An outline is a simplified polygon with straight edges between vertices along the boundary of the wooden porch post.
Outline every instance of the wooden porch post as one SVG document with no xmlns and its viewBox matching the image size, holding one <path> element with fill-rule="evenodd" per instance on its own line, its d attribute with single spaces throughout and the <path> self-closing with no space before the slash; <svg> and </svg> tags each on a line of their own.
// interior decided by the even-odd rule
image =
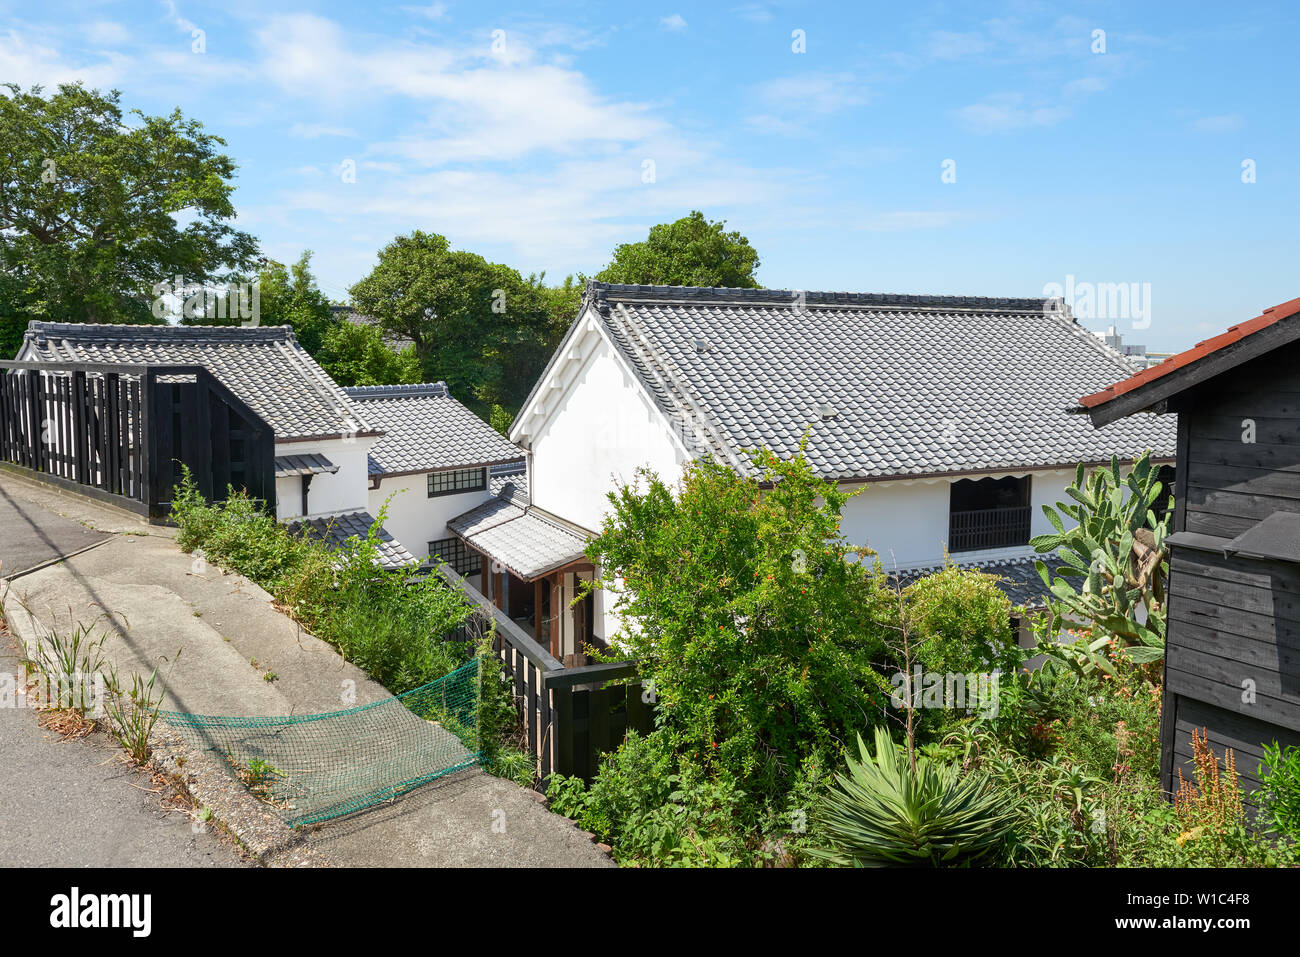
<svg viewBox="0 0 1300 957">
<path fill-rule="evenodd" d="M 542 637 L 542 631 L 541 627 L 543 618 L 543 579 L 539 578 L 534 581 L 534 640 L 540 642 Z"/>
</svg>

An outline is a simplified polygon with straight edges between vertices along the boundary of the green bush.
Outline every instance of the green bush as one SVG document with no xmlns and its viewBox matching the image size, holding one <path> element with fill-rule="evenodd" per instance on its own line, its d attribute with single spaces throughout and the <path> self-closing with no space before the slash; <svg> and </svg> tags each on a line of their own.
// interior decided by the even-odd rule
<svg viewBox="0 0 1300 957">
<path fill-rule="evenodd" d="M 173 499 L 172 518 L 178 528 L 177 542 L 184 550 L 201 550 L 206 560 L 246 576 L 268 590 L 284 608 L 316 636 L 334 645 L 347 658 L 396 695 L 441 677 L 468 661 L 474 648 L 441 639 L 468 618 L 470 610 L 464 600 L 436 575 L 421 578 L 414 569 L 384 569 L 378 563 L 384 508 L 365 538 L 353 537 L 336 549 L 320 541 L 293 533 L 241 491 L 231 490 L 225 502 L 209 503 L 199 493 L 187 469 Z"/>
<path fill-rule="evenodd" d="M 1010 837 L 1018 813 L 1015 798 L 986 775 L 920 756 L 914 768 L 883 728 L 875 728 L 875 757 L 858 736 L 859 759 L 848 758 L 848 774 L 836 776 L 837 787 L 831 790 L 817 818 L 818 831 L 827 845 L 816 853 L 835 864 L 870 867 L 891 866 L 968 866 L 996 853 Z"/>
<path fill-rule="evenodd" d="M 712 777 L 696 766 L 678 761 L 663 730 L 643 736 L 631 731 L 621 747 L 607 756 L 589 788 L 578 778 L 555 775 L 547 783 L 552 810 L 570 817 L 613 848 L 616 859 L 625 864 L 657 866 L 738 866 L 757 862 L 756 849 L 746 844 L 753 822 L 743 794 L 729 776 Z"/>
<path fill-rule="evenodd" d="M 1300 748 L 1289 746 L 1284 749 L 1276 741 L 1264 746 L 1265 757 L 1260 767 L 1260 785 L 1256 793 L 1261 813 L 1271 831 L 1294 842 L 1300 842 Z"/>
</svg>

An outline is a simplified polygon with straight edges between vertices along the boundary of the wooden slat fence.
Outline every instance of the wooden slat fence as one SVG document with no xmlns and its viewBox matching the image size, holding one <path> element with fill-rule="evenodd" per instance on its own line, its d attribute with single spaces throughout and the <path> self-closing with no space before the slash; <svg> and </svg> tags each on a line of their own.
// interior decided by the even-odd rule
<svg viewBox="0 0 1300 957">
<path fill-rule="evenodd" d="M 223 498 L 228 485 L 246 489 L 255 498 L 274 503 L 274 434 L 267 423 L 202 367 L 143 364 L 106 364 L 2 361 L 0 365 L 0 462 L 39 480 L 122 506 L 157 520 L 166 519 L 181 461 L 189 466 L 206 497 Z"/>
</svg>

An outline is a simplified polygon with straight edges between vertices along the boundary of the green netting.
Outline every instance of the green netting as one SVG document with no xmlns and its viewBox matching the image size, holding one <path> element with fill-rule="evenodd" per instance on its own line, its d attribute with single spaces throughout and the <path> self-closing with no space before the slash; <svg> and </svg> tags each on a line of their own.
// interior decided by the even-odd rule
<svg viewBox="0 0 1300 957">
<path fill-rule="evenodd" d="M 291 826 L 305 825 L 359 811 L 477 762 L 480 755 L 477 727 L 479 664 L 475 660 L 442 678 L 395 697 L 342 711 L 286 717 L 231 717 L 160 711 L 160 716 L 194 746 L 213 755 L 257 796 L 268 803 Z"/>
</svg>

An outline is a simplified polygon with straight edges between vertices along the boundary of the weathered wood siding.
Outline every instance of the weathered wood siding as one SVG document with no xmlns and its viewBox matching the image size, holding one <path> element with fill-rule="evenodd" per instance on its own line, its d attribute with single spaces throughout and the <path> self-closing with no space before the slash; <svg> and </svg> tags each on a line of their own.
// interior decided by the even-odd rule
<svg viewBox="0 0 1300 957">
<path fill-rule="evenodd" d="M 1177 545 L 1172 553 L 1168 617 L 1162 775 L 1167 789 L 1176 787 L 1179 768 L 1189 778 L 1192 729 L 1204 727 L 1216 752 L 1232 747 L 1243 784 L 1249 791 L 1259 783 L 1257 771 L 1264 741 L 1300 745 L 1300 565 L 1252 559 Z M 1293 344 L 1179 395 L 1169 406 L 1179 414 L 1178 498 L 1174 529 L 1230 540 L 1277 511 L 1300 511 L 1300 344 Z"/>
</svg>

